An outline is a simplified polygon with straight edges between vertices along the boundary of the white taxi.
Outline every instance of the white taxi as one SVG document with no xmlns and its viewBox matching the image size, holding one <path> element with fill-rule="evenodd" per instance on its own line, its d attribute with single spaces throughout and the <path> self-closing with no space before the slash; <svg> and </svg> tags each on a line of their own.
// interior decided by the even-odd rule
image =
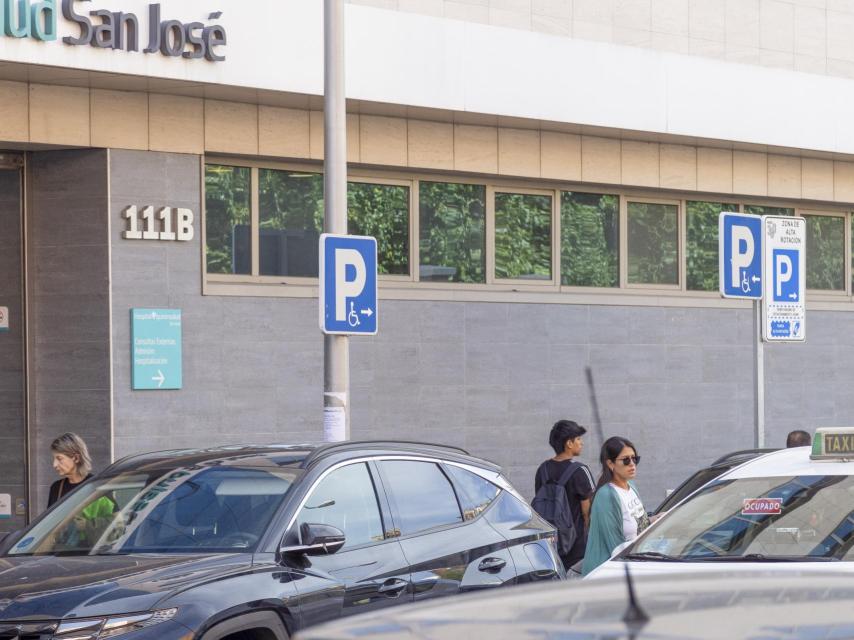
<svg viewBox="0 0 854 640">
<path fill-rule="evenodd" d="M 784 566 L 810 570 L 854 573 L 854 428 L 822 428 L 815 433 L 812 446 L 780 450 L 754 459 L 722 475 L 688 497 L 633 541 L 617 548 L 609 560 L 590 573 L 587 578 L 623 575 L 627 562 L 633 575 L 722 570 L 755 569 L 760 562 L 768 571 Z"/>
</svg>

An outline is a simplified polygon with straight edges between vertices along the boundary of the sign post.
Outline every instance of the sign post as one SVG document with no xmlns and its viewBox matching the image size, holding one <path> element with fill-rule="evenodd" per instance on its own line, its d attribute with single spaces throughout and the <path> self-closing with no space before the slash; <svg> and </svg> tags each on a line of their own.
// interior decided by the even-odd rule
<svg viewBox="0 0 854 640">
<path fill-rule="evenodd" d="M 769 284 L 764 301 L 764 321 L 762 327 L 764 340 L 771 342 L 784 341 L 805 341 L 806 239 L 806 222 L 804 218 L 785 216 L 764 216 L 764 266 Z"/>
<path fill-rule="evenodd" d="M 324 0 L 324 232 L 332 234 L 347 234 L 346 106 L 344 74 L 344 29 L 343 0 Z M 350 438 L 349 349 L 348 335 L 324 334 L 324 441 L 346 440 Z"/>
<path fill-rule="evenodd" d="M 753 299 L 754 345 L 754 403 L 755 443 L 756 447 L 764 447 L 765 431 L 764 370 L 764 350 L 761 338 L 761 300 L 763 296 L 763 252 L 762 217 L 757 215 L 728 212 L 722 212 L 719 219 L 719 286 L 721 295 L 726 298 Z"/>
</svg>

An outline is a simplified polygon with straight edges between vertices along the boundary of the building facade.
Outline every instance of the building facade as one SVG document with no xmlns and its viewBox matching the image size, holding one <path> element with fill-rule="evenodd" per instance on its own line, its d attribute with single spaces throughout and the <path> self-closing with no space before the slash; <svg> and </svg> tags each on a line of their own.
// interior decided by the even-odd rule
<svg viewBox="0 0 854 640">
<path fill-rule="evenodd" d="M 719 298 L 716 220 L 723 210 L 805 216 L 808 225 L 806 342 L 765 346 L 766 446 L 782 446 L 788 430 L 854 422 L 849 354 L 854 354 L 851 250 L 854 203 L 854 122 L 845 111 L 854 94 L 854 5 L 840 0 L 619 0 L 375 0 L 347 4 L 349 231 L 378 237 L 381 309 L 377 336 L 351 339 L 352 437 L 418 439 L 458 445 L 503 464 L 513 482 L 530 494 L 552 422 L 566 416 L 591 427 L 585 459 L 594 467 L 601 438 L 618 434 L 634 440 L 643 458 L 638 482 L 650 507 L 690 472 L 724 453 L 755 445 L 752 304 Z M 232 443 L 317 441 L 322 438 L 323 343 L 317 320 L 317 241 L 322 228 L 322 2 L 260 0 L 228 9 L 205 0 L 92 2 L 5 4 L 0 33 L 0 308 L 8 309 L 8 331 L 0 332 L 0 493 L 11 496 L 11 518 L 0 526 L 16 528 L 44 508 L 51 470 L 49 444 L 60 432 L 75 430 L 87 439 L 98 467 L 138 451 Z M 133 389 L 132 309 L 181 310 L 182 381 L 179 389 Z"/>
</svg>

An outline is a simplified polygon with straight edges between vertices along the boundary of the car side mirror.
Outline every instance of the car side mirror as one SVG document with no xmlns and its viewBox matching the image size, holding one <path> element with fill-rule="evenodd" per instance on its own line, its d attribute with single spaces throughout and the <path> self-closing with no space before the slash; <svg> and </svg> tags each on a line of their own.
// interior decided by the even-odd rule
<svg viewBox="0 0 854 640">
<path fill-rule="evenodd" d="M 330 555 L 341 549 L 345 543 L 345 533 L 332 525 L 308 523 L 304 523 L 299 526 L 302 544 L 280 547 L 280 553 L 291 555 Z"/>
</svg>

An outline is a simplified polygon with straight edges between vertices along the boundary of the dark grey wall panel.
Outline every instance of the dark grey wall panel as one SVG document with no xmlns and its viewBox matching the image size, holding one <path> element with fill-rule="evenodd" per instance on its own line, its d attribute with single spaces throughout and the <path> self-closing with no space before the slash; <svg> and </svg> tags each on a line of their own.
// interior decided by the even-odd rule
<svg viewBox="0 0 854 640">
<path fill-rule="evenodd" d="M 85 439 L 92 454 L 96 470 L 104 467 L 111 459 L 109 266 L 107 176 L 107 152 L 102 150 L 34 152 L 29 163 L 30 190 L 27 216 L 29 250 L 28 261 L 29 283 L 31 388 L 34 482 L 36 512 L 44 508 L 49 484 L 55 480 L 49 447 L 51 441 L 64 431 L 74 431 Z"/>
<path fill-rule="evenodd" d="M 14 516 L 14 499 L 26 499 L 26 471 L 24 385 L 23 338 L 24 328 L 22 286 L 21 181 L 20 170 L 0 170 L 0 306 L 8 307 L 10 315 L 10 331 L 0 333 L 0 493 L 11 494 L 13 501 L 13 518 L 0 520 L 0 532 L 14 530 L 24 525 L 24 517 Z"/>
</svg>

